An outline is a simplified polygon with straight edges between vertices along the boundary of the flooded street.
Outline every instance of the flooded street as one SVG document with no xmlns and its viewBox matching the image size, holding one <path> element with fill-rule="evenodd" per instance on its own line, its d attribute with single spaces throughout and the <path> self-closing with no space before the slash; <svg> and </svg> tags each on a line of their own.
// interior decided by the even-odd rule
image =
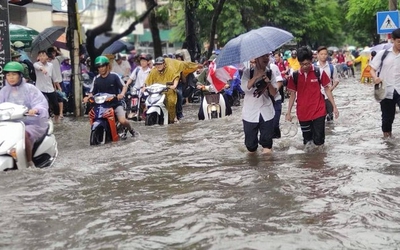
<svg viewBox="0 0 400 250">
<path fill-rule="evenodd" d="M 182 123 L 166 126 L 145 127 L 143 122 L 133 124 L 141 136 L 134 139 L 96 147 L 89 146 L 90 125 L 87 118 L 67 118 L 55 127 L 59 148 L 59 156 L 54 167 L 42 170 L 14 171 L 0 174 L 0 249 L 399 249 L 400 243 L 400 142 L 396 139 L 383 141 L 380 126 L 380 105 L 374 100 L 372 86 L 358 84 L 351 78 L 341 83 L 333 93 L 341 116 L 334 123 L 327 125 L 325 150 L 316 152 L 304 152 L 300 130 L 295 137 L 285 137 L 274 141 L 273 155 L 248 155 L 244 143 L 241 119 L 241 107 L 234 107 L 233 116 L 211 121 L 197 121 L 198 103 L 184 106 L 185 117 Z M 398 116 L 393 129 L 394 136 L 400 139 L 400 121 Z M 287 112 L 285 101 L 283 113 Z"/>
</svg>

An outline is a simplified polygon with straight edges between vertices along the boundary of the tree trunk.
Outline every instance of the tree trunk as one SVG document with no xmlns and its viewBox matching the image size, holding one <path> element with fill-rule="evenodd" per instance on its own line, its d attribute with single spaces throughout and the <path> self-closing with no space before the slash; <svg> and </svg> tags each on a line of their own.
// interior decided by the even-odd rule
<svg viewBox="0 0 400 250">
<path fill-rule="evenodd" d="M 157 3 L 153 0 L 146 0 L 146 6 L 147 10 L 141 15 L 132 23 L 130 25 L 127 30 L 119 34 L 116 34 L 111 37 L 110 36 L 110 40 L 103 44 L 98 48 L 95 47 L 95 38 L 99 35 L 107 32 L 112 31 L 112 25 L 114 17 L 116 10 L 116 0 L 109 0 L 109 3 L 107 11 L 107 16 L 105 21 L 100 25 L 86 32 L 86 48 L 89 55 L 93 62 L 97 56 L 101 55 L 104 50 L 114 42 L 130 34 L 135 30 L 135 26 L 139 23 L 143 22 L 146 17 L 150 14 L 157 5 Z M 91 72 L 95 71 L 94 62 L 91 66 Z"/>
<path fill-rule="evenodd" d="M 211 22 L 210 40 L 210 44 L 207 55 L 208 59 L 211 56 L 212 52 L 214 49 L 215 38 L 217 22 L 220 14 L 221 14 L 225 0 L 218 0 L 218 1 L 214 9 L 214 11 Z"/>
<path fill-rule="evenodd" d="M 195 11 L 198 6 L 198 0 L 185 0 L 185 30 L 186 38 L 185 43 L 183 47 L 185 49 L 187 49 L 191 57 L 191 61 L 194 61 L 199 59 L 201 53 L 198 49 L 198 43 L 196 35 L 196 11 Z"/>
<path fill-rule="evenodd" d="M 155 58 L 162 56 L 162 45 L 160 36 L 159 31 L 158 24 L 156 19 L 155 10 L 152 10 L 149 15 L 149 19 L 148 17 L 149 23 L 149 27 L 152 35 L 153 41 L 154 54 Z M 154 0 L 145 0 L 146 7 L 149 8 Z"/>
</svg>

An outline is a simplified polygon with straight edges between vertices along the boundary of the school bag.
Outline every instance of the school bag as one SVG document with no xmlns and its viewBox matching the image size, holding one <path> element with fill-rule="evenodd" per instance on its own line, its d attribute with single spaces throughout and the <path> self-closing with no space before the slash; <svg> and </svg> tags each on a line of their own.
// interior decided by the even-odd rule
<svg viewBox="0 0 400 250">
<path fill-rule="evenodd" d="M 33 65 L 29 60 L 26 59 L 20 63 L 27 65 L 28 69 L 29 76 L 32 81 L 35 82 L 36 80 L 36 76 L 35 69 Z"/>
</svg>

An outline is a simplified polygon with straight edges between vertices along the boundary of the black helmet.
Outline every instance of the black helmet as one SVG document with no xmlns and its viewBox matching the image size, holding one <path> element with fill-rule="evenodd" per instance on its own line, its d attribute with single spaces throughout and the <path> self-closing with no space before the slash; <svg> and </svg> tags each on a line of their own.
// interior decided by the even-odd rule
<svg viewBox="0 0 400 250">
<path fill-rule="evenodd" d="M 165 59 L 162 57 L 157 57 L 155 60 L 154 65 L 160 65 L 165 63 Z"/>
</svg>

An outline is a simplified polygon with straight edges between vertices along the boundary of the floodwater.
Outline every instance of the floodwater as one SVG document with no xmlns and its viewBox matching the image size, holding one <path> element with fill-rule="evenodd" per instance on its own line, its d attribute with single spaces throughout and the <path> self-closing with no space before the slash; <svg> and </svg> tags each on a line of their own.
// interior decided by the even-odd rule
<svg viewBox="0 0 400 250">
<path fill-rule="evenodd" d="M 197 104 L 185 105 L 185 118 L 182 123 L 168 126 L 145 127 L 143 123 L 133 123 L 140 134 L 138 138 L 107 145 L 89 147 L 89 123 L 87 118 L 67 118 L 55 127 L 59 148 L 59 157 L 54 167 L 42 170 L 14 171 L 0 174 L 0 249 L 378 249 L 400 249 L 400 145 L 397 139 L 386 141 L 381 137 L 379 104 L 374 100 L 371 86 L 359 84 L 353 79 L 347 79 L 334 92 L 341 118 L 327 125 L 325 150 L 304 151 L 300 131 L 293 137 L 286 137 L 274 141 L 274 153 L 269 156 L 259 154 L 249 156 L 244 148 L 240 107 L 234 107 L 234 116 L 212 121 L 197 121 Z M 394 135 L 400 136 L 400 121 L 395 120 Z"/>
</svg>

